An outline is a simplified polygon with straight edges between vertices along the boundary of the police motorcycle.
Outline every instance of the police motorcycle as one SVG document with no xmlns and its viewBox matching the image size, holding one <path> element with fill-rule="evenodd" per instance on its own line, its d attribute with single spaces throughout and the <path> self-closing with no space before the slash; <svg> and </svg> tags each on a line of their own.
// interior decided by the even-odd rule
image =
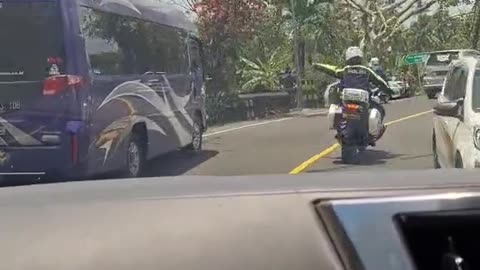
<svg viewBox="0 0 480 270">
<path fill-rule="evenodd" d="M 373 98 L 366 90 L 351 88 L 344 88 L 342 91 L 338 86 L 338 82 L 327 86 L 324 98 L 327 106 L 329 106 L 328 116 L 329 129 L 337 131 L 335 137 L 341 147 L 341 153 L 342 161 L 347 164 L 351 164 L 356 163 L 359 154 L 365 150 L 369 145 L 374 146 L 376 141 L 382 136 L 384 131 L 382 121 L 383 116 L 378 109 L 370 107 L 370 99 Z M 364 130 L 366 125 L 368 125 L 368 134 L 366 137 Z"/>
</svg>

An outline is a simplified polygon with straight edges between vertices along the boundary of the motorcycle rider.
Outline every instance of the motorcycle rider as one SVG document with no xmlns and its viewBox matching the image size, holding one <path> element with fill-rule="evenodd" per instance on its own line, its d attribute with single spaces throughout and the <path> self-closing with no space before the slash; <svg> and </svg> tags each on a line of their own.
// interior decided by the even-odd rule
<svg viewBox="0 0 480 270">
<path fill-rule="evenodd" d="M 375 57 L 371 58 L 371 59 L 369 63 L 369 67 L 386 82 L 388 83 L 388 79 L 386 74 L 383 68 L 380 64 L 380 62 L 379 58 Z M 383 101 L 388 104 L 388 100 L 384 98 Z M 384 97 L 387 95 L 383 94 L 382 97 Z"/>
<path fill-rule="evenodd" d="M 381 66 L 379 58 L 375 57 L 372 57 L 370 61 L 370 68 L 385 81 L 388 82 L 388 79 L 382 66 Z"/>
<path fill-rule="evenodd" d="M 391 94 L 392 92 L 386 81 L 373 70 L 363 64 L 364 59 L 363 52 L 360 47 L 349 47 L 345 53 L 345 66 L 342 68 L 338 68 L 334 66 L 323 64 L 312 64 L 315 68 L 323 72 L 340 79 L 339 89 L 349 88 L 353 88 L 365 90 L 371 94 L 370 84 L 374 84 L 376 86 L 382 91 Z M 374 147 L 376 141 L 382 137 L 386 128 L 383 124 L 383 120 L 385 116 L 385 112 L 384 107 L 370 98 L 370 107 L 379 110 L 382 116 L 382 125 L 381 130 L 377 138 L 374 138 L 368 143 Z M 368 133 L 368 127 L 366 131 Z"/>
</svg>

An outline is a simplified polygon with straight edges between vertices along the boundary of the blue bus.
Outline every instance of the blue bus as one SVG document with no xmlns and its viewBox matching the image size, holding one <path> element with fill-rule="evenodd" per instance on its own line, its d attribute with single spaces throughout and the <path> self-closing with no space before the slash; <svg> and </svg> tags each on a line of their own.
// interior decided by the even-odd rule
<svg viewBox="0 0 480 270">
<path fill-rule="evenodd" d="M 148 160 L 180 148 L 189 148 L 195 152 L 202 148 L 202 135 L 206 128 L 205 96 L 202 46 L 197 36 L 197 30 L 187 15 L 173 5 L 151 0 L 0 0 L 0 120 L 0 175 L 58 175 L 82 178 L 109 172 L 122 172 L 125 177 L 141 177 Z"/>
</svg>

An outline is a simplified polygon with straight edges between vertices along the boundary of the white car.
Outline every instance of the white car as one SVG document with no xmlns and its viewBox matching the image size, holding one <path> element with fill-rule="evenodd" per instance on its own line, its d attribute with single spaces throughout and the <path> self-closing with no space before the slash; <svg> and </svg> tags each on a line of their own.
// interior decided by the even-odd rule
<svg viewBox="0 0 480 270">
<path fill-rule="evenodd" d="M 442 90 L 434 106 L 433 129 L 432 143 L 433 149 L 433 158 L 435 168 L 480 168 L 480 69 L 480 64 L 479 59 L 468 57 L 451 63 L 450 68 L 444 81 Z"/>
<path fill-rule="evenodd" d="M 408 91 L 409 85 L 403 81 L 399 80 L 392 79 L 392 80 L 388 82 L 388 84 L 391 89 L 391 90 L 395 93 L 391 95 L 391 98 L 400 98 L 407 97 L 408 95 Z"/>
<path fill-rule="evenodd" d="M 389 81 L 388 84 L 390 88 L 394 93 L 391 96 L 391 98 L 401 98 L 404 94 L 404 89 L 402 85 L 401 86 L 401 82 L 397 81 Z"/>
</svg>

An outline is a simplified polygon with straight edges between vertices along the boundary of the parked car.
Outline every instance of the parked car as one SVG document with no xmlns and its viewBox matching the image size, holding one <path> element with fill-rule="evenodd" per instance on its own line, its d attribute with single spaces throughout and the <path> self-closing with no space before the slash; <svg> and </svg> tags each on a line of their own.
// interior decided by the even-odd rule
<svg viewBox="0 0 480 270">
<path fill-rule="evenodd" d="M 435 98 L 442 88 L 445 77 L 449 69 L 449 66 L 452 61 L 465 57 L 472 56 L 476 57 L 480 56 L 480 52 L 475 50 L 465 49 L 461 49 L 457 50 L 448 50 L 431 52 L 428 57 L 425 63 L 425 72 L 423 76 L 423 86 L 424 90 L 429 98 L 431 99 Z"/>
<path fill-rule="evenodd" d="M 470 58 L 461 59 L 452 63 L 446 77 L 445 84 L 434 106 L 433 129 L 432 139 L 433 157 L 434 168 L 480 168 L 480 70 L 480 59 Z"/>
<path fill-rule="evenodd" d="M 408 92 L 409 87 L 408 83 L 405 82 L 401 80 L 398 80 L 394 75 L 388 82 L 389 85 L 392 90 L 393 90 L 394 94 L 390 97 L 394 99 L 396 98 L 400 98 L 407 97 L 409 96 L 409 90 Z"/>
</svg>

